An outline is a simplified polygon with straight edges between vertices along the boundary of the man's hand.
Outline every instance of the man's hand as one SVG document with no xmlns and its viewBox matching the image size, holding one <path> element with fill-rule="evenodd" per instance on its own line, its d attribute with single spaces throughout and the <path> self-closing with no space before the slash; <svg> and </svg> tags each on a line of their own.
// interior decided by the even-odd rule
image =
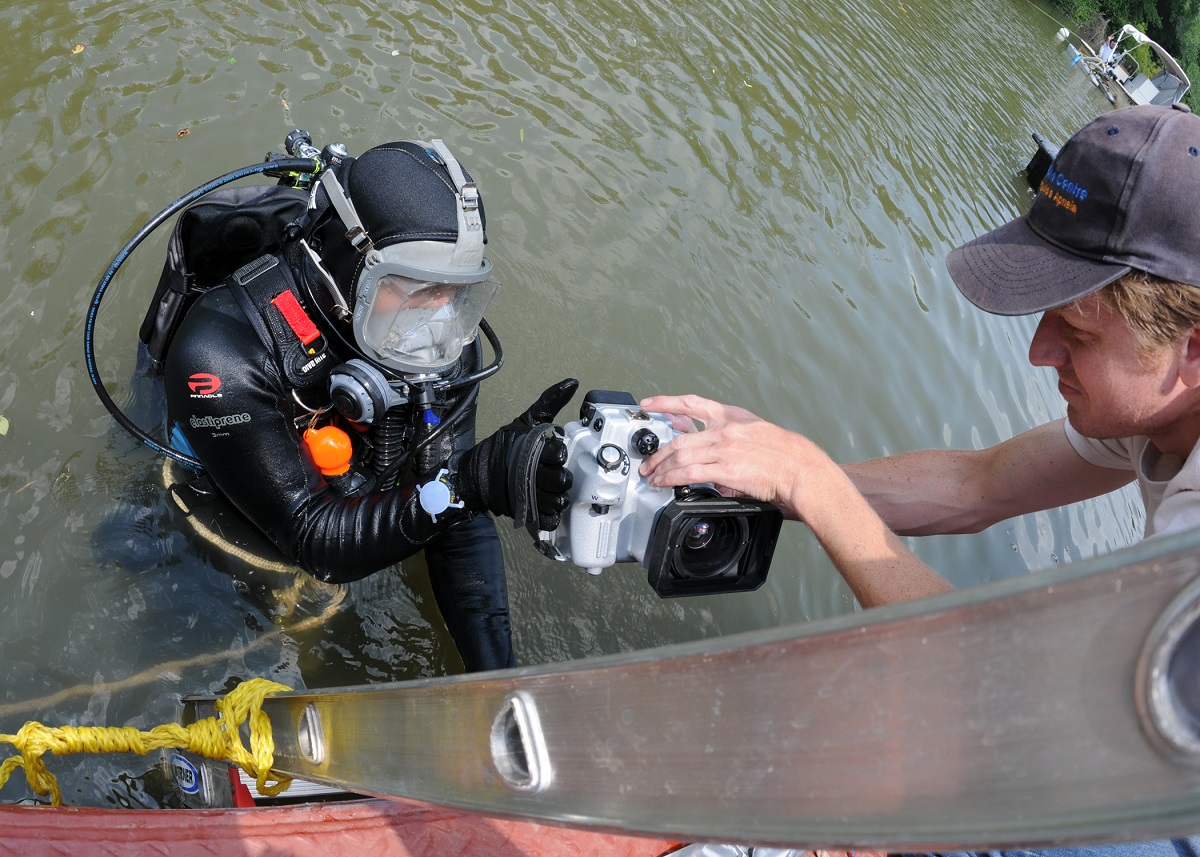
<svg viewBox="0 0 1200 857">
<path fill-rule="evenodd" d="M 801 435 L 770 423 L 744 409 L 689 395 L 680 397 L 660 396 L 645 399 L 639 405 L 648 412 L 667 414 L 677 431 L 685 432 L 661 448 L 642 465 L 641 472 L 654 486 L 676 486 L 700 483 L 714 483 L 727 496 L 746 496 L 774 503 L 790 518 L 803 517 L 796 501 L 810 489 L 813 478 L 827 466 L 836 467 L 821 450 Z"/>
</svg>

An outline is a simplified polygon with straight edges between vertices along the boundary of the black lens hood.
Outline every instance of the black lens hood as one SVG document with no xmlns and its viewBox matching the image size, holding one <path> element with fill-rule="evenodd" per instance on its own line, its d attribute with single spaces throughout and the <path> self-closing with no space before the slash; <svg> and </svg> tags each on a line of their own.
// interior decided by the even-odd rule
<svg viewBox="0 0 1200 857">
<path fill-rule="evenodd" d="M 710 491 L 674 499 L 660 510 L 651 533 L 645 559 L 649 584 L 661 598 L 756 590 L 765 582 L 783 520 L 782 512 L 771 503 L 741 498 L 712 497 Z M 702 577 L 692 576 L 675 565 L 680 549 L 692 523 L 699 519 L 724 519 L 735 518 L 745 522 L 736 562 L 736 569 Z"/>
</svg>

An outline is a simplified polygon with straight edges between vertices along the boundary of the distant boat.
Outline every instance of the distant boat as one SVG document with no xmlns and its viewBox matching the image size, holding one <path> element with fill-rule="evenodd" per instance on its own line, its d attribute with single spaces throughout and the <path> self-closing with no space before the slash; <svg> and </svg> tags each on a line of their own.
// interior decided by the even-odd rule
<svg viewBox="0 0 1200 857">
<path fill-rule="evenodd" d="M 1100 51 L 1094 50 L 1084 39 L 1074 36 L 1079 45 L 1068 43 L 1072 65 L 1080 66 L 1111 103 L 1117 106 L 1145 105 L 1150 104 L 1167 106 L 1179 102 L 1190 87 L 1190 80 L 1176 59 L 1160 45 L 1132 25 L 1127 24 L 1111 36 L 1116 40 L 1111 53 L 1103 46 Z M 1150 72 L 1155 75 L 1150 78 L 1130 52 L 1143 45 L 1147 46 L 1162 69 Z M 1059 41 L 1065 41 L 1073 35 L 1065 27 L 1058 31 Z"/>
</svg>

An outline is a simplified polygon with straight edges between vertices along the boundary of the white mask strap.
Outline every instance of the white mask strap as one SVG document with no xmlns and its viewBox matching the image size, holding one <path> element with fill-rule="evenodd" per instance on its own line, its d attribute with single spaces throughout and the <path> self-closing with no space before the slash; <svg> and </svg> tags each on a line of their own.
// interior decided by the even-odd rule
<svg viewBox="0 0 1200 857">
<path fill-rule="evenodd" d="M 458 234 L 451 260 L 456 264 L 467 264 L 482 257 L 484 242 L 484 231 L 479 208 L 480 204 L 480 197 L 477 185 L 474 181 L 468 181 L 463 170 L 442 139 L 434 139 L 431 144 L 433 149 L 442 160 L 456 188 Z"/>
<path fill-rule="evenodd" d="M 347 228 L 346 238 L 357 251 L 364 254 L 373 249 L 373 243 L 368 234 L 351 201 L 347 196 L 332 170 L 325 170 L 322 174 L 320 180 L 326 191 L 333 206 Z"/>
</svg>

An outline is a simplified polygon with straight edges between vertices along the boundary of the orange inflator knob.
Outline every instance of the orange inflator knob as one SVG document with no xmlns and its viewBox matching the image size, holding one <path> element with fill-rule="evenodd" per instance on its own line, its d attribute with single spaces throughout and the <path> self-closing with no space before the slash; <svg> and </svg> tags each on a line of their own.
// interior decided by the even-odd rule
<svg viewBox="0 0 1200 857">
<path fill-rule="evenodd" d="M 349 470 L 352 453 L 351 440 L 346 432 L 334 426 L 325 426 L 320 428 L 306 430 L 303 436 L 316 465 L 324 476 L 335 476 L 344 474 Z"/>
</svg>

